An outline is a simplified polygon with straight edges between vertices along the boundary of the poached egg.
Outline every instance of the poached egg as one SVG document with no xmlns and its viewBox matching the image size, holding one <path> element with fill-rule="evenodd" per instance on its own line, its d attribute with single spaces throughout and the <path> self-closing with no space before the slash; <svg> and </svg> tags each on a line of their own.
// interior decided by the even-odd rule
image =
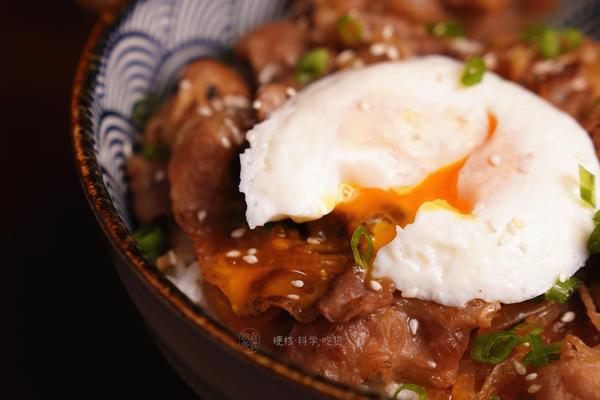
<svg viewBox="0 0 600 400">
<path fill-rule="evenodd" d="M 593 229 L 593 209 L 580 199 L 578 172 L 579 164 L 596 176 L 600 169 L 591 141 L 586 133 L 572 118 L 532 93 L 488 71 L 480 84 L 467 88 L 460 85 L 463 63 L 441 56 L 432 56 L 377 64 L 362 69 L 345 71 L 322 78 L 291 98 L 267 120 L 255 126 L 247 135 L 250 146 L 241 156 L 241 189 L 247 202 L 246 220 L 251 228 L 286 218 L 301 222 L 318 219 L 335 210 L 359 224 L 364 216 L 381 211 L 398 213 L 397 224 L 374 232 L 376 255 L 371 276 L 390 278 L 403 296 L 419 298 L 450 306 L 461 306 L 473 299 L 510 303 L 521 302 L 545 292 L 555 281 L 567 279 L 581 267 L 588 257 L 586 242 Z"/>
</svg>

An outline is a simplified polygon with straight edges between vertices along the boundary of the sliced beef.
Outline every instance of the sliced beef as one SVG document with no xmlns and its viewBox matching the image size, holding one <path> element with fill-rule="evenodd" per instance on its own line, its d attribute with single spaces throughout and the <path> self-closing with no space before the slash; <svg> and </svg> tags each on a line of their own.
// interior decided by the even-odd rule
<svg viewBox="0 0 600 400">
<path fill-rule="evenodd" d="M 540 386 L 540 390 L 534 395 L 538 399 L 571 400 L 587 400 L 600 399 L 600 347 L 589 347 L 577 337 L 569 335 L 564 339 L 559 361 L 550 364 L 539 371 L 539 379 L 535 382 Z"/>
<path fill-rule="evenodd" d="M 238 57 L 242 59 L 248 60 L 257 75 L 259 83 L 265 84 L 280 76 L 284 71 L 295 68 L 299 59 L 308 49 L 308 36 L 306 30 L 291 21 L 280 21 L 264 25 L 244 37 L 236 46 L 235 50 Z"/>
<path fill-rule="evenodd" d="M 326 294 L 319 300 L 318 307 L 320 312 L 325 318 L 331 322 L 346 322 L 358 316 L 367 315 L 393 303 L 395 289 L 393 283 L 388 280 L 382 280 L 380 284 L 382 288 L 375 290 L 368 286 L 365 281 L 365 272 L 355 267 L 349 269 L 335 279 Z"/>
<path fill-rule="evenodd" d="M 166 176 L 166 165 L 163 163 L 151 161 L 138 154 L 134 154 L 129 158 L 127 166 L 127 174 L 129 181 L 129 187 L 132 193 L 133 206 L 134 212 L 141 224 L 150 222 L 163 215 L 167 215 L 170 211 L 169 186 Z"/>
<path fill-rule="evenodd" d="M 378 375 L 384 382 L 395 381 L 406 381 L 442 388 L 450 387 L 456 380 L 459 362 L 468 345 L 471 329 L 479 324 L 489 324 L 497 307 L 485 306 L 483 302 L 470 303 L 462 309 L 450 308 L 415 299 L 398 299 L 394 303 L 367 316 L 356 318 L 344 323 L 332 323 L 324 319 L 312 324 L 296 324 L 290 333 L 291 337 L 316 337 L 320 346 L 289 346 L 284 348 L 284 357 L 335 380 L 355 384 L 359 384 Z"/>
</svg>

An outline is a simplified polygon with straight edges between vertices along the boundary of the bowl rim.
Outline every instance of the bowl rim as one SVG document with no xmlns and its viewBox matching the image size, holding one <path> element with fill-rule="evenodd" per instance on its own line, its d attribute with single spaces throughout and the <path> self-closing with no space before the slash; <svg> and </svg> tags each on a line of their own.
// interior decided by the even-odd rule
<svg viewBox="0 0 600 400">
<path fill-rule="evenodd" d="M 305 388 L 312 390 L 322 395 L 348 399 L 369 398 L 380 398 L 377 394 L 371 391 L 364 391 L 358 387 L 334 381 L 289 362 L 261 349 L 255 352 L 244 352 L 239 349 L 239 339 L 230 329 L 203 311 L 169 281 L 143 253 L 114 206 L 103 180 L 93 146 L 93 140 L 88 133 L 91 128 L 91 119 L 88 110 L 94 98 L 93 87 L 100 69 L 100 61 L 110 35 L 135 7 L 139 0 L 133 0 L 116 11 L 103 13 L 92 29 L 79 59 L 73 83 L 71 102 L 71 131 L 72 149 L 79 178 L 86 198 L 100 226 L 117 253 L 160 298 L 166 301 L 170 309 L 185 319 L 198 333 L 203 332 L 219 345 L 224 347 L 240 358 L 244 358 L 253 364 Z"/>
</svg>

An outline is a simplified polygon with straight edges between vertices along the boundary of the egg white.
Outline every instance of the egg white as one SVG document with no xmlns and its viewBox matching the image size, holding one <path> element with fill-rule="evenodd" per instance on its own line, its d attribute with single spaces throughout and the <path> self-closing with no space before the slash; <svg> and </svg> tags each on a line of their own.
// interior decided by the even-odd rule
<svg viewBox="0 0 600 400">
<path fill-rule="evenodd" d="M 332 211 L 341 200 L 340 187 L 344 184 L 381 189 L 413 187 L 434 171 L 468 156 L 460 172 L 457 187 L 459 196 L 474 205 L 471 215 L 463 215 L 436 202 L 422 203 L 412 224 L 397 228 L 395 239 L 379 250 L 374 262 L 373 277 L 389 277 L 404 296 L 416 297 L 451 306 L 460 306 L 473 299 L 511 303 L 523 301 L 545 292 L 556 280 L 570 277 L 588 258 L 586 242 L 593 228 L 593 209 L 582 202 L 579 195 L 578 166 L 582 165 L 598 177 L 600 170 L 589 136 L 573 119 L 530 92 L 489 72 L 479 84 L 466 89 L 459 83 L 464 64 L 445 57 L 431 56 L 399 62 L 381 63 L 358 70 L 341 72 L 324 78 L 306 88 L 248 134 L 250 146 L 241 156 L 241 190 L 246 196 L 248 224 L 253 228 L 267 222 L 287 218 L 302 221 L 317 219 Z M 496 117 L 497 126 L 492 138 L 488 139 L 490 114 Z"/>
</svg>

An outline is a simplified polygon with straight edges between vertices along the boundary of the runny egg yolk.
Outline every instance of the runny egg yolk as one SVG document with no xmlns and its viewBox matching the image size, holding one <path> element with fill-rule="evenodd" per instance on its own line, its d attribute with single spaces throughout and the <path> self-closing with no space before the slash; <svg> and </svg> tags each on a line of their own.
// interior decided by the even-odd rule
<svg viewBox="0 0 600 400">
<path fill-rule="evenodd" d="M 335 207 L 335 212 L 345 216 L 350 233 L 360 224 L 367 223 L 373 236 L 373 244 L 376 251 L 393 240 L 396 234 L 396 225 L 403 227 L 413 222 L 419 209 L 424 203 L 431 202 L 439 207 L 444 207 L 458 213 L 467 215 L 471 213 L 473 205 L 458 196 L 457 184 L 460 171 L 469 156 L 439 169 L 429 175 L 418 184 L 412 187 L 387 189 L 371 188 L 362 188 L 347 184 L 340 185 L 340 197 L 344 200 Z M 490 114 L 488 118 L 488 132 L 485 142 L 489 141 L 494 134 L 497 124 L 496 118 Z"/>
</svg>

